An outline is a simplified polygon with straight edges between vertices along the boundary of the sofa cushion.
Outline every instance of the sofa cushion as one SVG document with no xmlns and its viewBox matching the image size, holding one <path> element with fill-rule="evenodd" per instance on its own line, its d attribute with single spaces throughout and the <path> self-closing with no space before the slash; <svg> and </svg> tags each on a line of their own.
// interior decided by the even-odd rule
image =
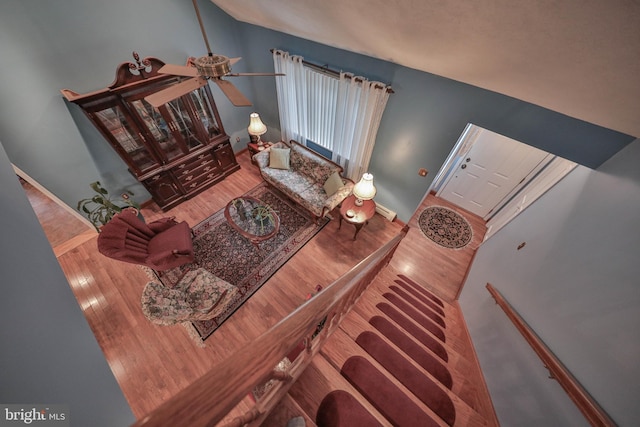
<svg viewBox="0 0 640 427">
<path fill-rule="evenodd" d="M 270 158 L 269 167 L 272 168 L 286 170 L 290 170 L 290 149 L 286 148 L 270 148 L 269 160 Z"/>
<path fill-rule="evenodd" d="M 344 184 L 338 172 L 336 171 L 331 174 L 324 183 L 323 188 L 326 194 L 326 195 L 330 196 L 336 193 Z"/>
<path fill-rule="evenodd" d="M 339 172 L 339 168 L 332 164 L 326 159 L 318 154 L 297 145 L 292 145 L 291 152 L 291 169 L 308 175 L 313 181 L 323 184 L 331 174 L 335 171 Z"/>
</svg>

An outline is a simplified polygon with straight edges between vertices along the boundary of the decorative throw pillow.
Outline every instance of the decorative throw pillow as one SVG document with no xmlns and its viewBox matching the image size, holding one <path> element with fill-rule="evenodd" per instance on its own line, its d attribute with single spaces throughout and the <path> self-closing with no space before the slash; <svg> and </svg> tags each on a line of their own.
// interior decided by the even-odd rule
<svg viewBox="0 0 640 427">
<path fill-rule="evenodd" d="M 269 167 L 271 168 L 289 170 L 290 168 L 289 162 L 290 160 L 290 148 L 273 148 L 273 146 L 270 150 L 270 160 Z"/>
<path fill-rule="evenodd" d="M 340 188 L 344 186 L 344 184 L 338 172 L 335 171 L 328 177 L 323 186 L 325 193 L 330 196 L 336 193 Z"/>
</svg>

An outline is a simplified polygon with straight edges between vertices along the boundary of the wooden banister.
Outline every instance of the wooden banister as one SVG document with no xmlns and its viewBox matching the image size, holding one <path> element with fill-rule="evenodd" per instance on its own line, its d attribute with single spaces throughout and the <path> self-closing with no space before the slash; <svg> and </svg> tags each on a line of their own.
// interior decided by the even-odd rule
<svg viewBox="0 0 640 427">
<path fill-rule="evenodd" d="M 215 426 L 257 386 L 273 379 L 273 384 L 248 412 L 237 419 L 231 421 L 228 425 L 259 425 L 299 377 L 326 340 L 377 274 L 390 260 L 397 246 L 409 230 L 406 226 L 400 234 L 370 255 L 311 299 L 299 307 L 255 340 L 244 345 L 241 349 L 159 407 L 136 422 L 134 427 L 168 426 L 181 427 Z M 305 343 L 305 348 L 291 363 L 283 374 L 274 374 L 274 368 L 301 343 Z M 318 333 L 320 322 L 324 325 Z"/>
<path fill-rule="evenodd" d="M 504 298 L 491 284 L 487 283 L 486 288 L 514 325 L 537 354 L 540 358 L 550 374 L 550 378 L 555 379 L 561 386 L 573 401 L 592 426 L 616 426 L 616 424 L 608 415 L 600 405 L 593 399 L 587 391 L 568 370 L 539 337 Z"/>
</svg>

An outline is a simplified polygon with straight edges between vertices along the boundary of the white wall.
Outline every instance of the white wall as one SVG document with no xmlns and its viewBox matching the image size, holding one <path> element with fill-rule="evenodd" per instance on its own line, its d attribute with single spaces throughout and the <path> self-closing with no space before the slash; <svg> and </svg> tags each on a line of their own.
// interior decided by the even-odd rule
<svg viewBox="0 0 640 427">
<path fill-rule="evenodd" d="M 483 245 L 478 252 L 461 296 L 460 301 L 501 424 L 506 426 L 579 425 L 586 423 L 554 380 L 547 379 L 548 373 L 485 289 L 486 283 L 494 285 L 616 422 L 622 425 L 640 425 L 640 409 L 636 401 L 640 393 L 640 332 L 640 261 L 638 247 L 640 236 L 640 140 L 636 140 L 595 171 L 580 166 Z M 515 249 L 522 241 L 527 245 L 519 251 Z"/>
</svg>

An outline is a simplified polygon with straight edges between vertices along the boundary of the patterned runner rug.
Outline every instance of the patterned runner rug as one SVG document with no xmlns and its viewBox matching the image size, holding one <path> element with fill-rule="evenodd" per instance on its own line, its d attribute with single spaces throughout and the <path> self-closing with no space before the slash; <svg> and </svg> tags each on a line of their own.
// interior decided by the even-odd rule
<svg viewBox="0 0 640 427">
<path fill-rule="evenodd" d="M 460 249 L 466 246 L 472 240 L 472 229 L 468 221 L 455 211 L 441 206 L 432 206 L 426 208 L 421 214 L 418 220 L 419 227 L 424 235 L 432 241 L 441 246 L 452 249 Z"/>
<path fill-rule="evenodd" d="M 271 206 L 277 213 L 280 218 L 280 230 L 274 237 L 259 244 L 259 250 L 230 226 L 224 216 L 224 208 L 193 227 L 195 259 L 193 263 L 163 272 L 155 272 L 156 277 L 164 284 L 170 286 L 176 283 L 187 271 L 203 267 L 218 277 L 240 288 L 238 295 L 220 315 L 210 320 L 192 322 L 202 340 L 206 339 L 227 319 L 283 265 L 317 233 L 330 221 L 325 218 L 317 225 L 308 213 L 277 190 L 262 183 L 244 195 L 253 197 Z"/>
</svg>

